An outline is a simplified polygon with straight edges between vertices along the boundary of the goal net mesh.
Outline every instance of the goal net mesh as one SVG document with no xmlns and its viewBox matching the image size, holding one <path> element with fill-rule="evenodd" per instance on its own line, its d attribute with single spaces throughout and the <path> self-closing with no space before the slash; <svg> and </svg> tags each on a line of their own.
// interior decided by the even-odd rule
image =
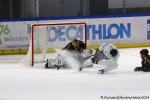
<svg viewBox="0 0 150 100">
<path fill-rule="evenodd" d="M 82 41 L 86 43 L 86 24 L 84 23 L 58 23 L 56 24 L 33 24 L 32 27 L 31 39 L 29 49 L 27 54 L 23 62 L 32 66 L 33 66 L 37 63 L 40 63 L 45 62 L 48 57 L 48 54 L 56 51 L 56 49 L 61 49 L 63 48 L 70 42 L 74 39 L 77 39 Z M 52 56 L 51 58 L 53 58 Z"/>
</svg>

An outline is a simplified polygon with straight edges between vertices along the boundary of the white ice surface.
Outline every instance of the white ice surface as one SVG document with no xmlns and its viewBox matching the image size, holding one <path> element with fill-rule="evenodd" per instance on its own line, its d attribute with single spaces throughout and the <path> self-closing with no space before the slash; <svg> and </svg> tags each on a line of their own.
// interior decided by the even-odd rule
<svg viewBox="0 0 150 100">
<path fill-rule="evenodd" d="M 16 63 L 0 63 L 0 100 L 108 100 L 106 99 L 101 99 L 101 96 L 150 96 L 150 73 L 137 72 L 133 72 L 133 70 L 136 66 L 140 66 L 140 61 L 139 52 L 141 48 L 133 48 L 131 49 L 120 49 L 120 53 L 119 66 L 116 70 L 106 73 L 102 75 L 98 74 L 98 72 L 90 69 L 85 69 L 81 72 L 76 71 L 78 70 L 72 69 L 63 69 L 59 70 L 53 69 L 33 68 L 25 66 L 20 65 L 22 64 Z M 18 56 L 13 56 L 14 58 L 17 57 L 18 60 Z M 128 100 L 130 99 L 126 99 L 124 100 Z M 133 99 L 136 100 L 138 99 Z"/>
</svg>

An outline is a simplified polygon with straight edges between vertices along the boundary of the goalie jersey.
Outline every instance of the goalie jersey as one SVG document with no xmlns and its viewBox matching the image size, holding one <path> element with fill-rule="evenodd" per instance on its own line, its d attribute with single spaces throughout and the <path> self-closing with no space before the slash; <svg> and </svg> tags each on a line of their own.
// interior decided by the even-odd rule
<svg viewBox="0 0 150 100">
<path fill-rule="evenodd" d="M 84 42 L 76 39 L 74 39 L 74 40 L 66 45 L 63 49 L 65 50 L 74 51 L 78 51 L 79 53 L 83 52 L 84 49 L 86 49 L 86 46 Z"/>
</svg>

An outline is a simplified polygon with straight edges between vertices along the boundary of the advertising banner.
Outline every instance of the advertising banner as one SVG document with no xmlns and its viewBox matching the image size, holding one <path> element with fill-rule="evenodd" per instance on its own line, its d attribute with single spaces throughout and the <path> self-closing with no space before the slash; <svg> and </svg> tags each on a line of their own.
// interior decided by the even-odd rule
<svg viewBox="0 0 150 100">
<path fill-rule="evenodd" d="M 82 30 L 86 30 L 86 38 L 88 47 L 89 46 L 96 46 L 101 44 L 102 43 L 109 43 L 121 45 L 122 47 L 127 44 L 135 44 L 132 46 L 135 46 L 139 44 L 149 44 L 150 42 L 150 16 L 135 16 L 137 17 L 131 16 L 133 17 L 121 17 L 93 18 L 82 18 L 62 19 L 56 19 L 58 20 L 50 19 L 45 20 L 19 21 L 14 21 L 0 22 L 0 49 L 1 51 L 10 50 L 19 50 L 28 49 L 30 43 L 31 35 L 31 26 L 34 24 L 51 24 L 72 23 L 86 23 L 86 27 L 79 26 L 75 26 L 69 25 L 71 26 L 61 25 L 60 27 L 52 25 L 50 29 L 46 28 L 46 29 L 51 31 L 48 36 L 48 46 L 49 48 L 54 41 L 56 46 L 61 44 L 66 43 L 66 41 L 76 38 L 80 38 L 81 40 L 85 37 L 83 35 L 85 31 Z M 77 35 L 71 35 L 71 31 L 72 32 L 75 31 L 79 34 Z"/>
</svg>

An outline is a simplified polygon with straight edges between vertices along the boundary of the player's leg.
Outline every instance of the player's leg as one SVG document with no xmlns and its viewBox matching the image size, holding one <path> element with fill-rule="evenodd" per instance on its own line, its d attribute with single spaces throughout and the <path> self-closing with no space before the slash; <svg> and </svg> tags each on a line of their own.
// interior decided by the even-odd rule
<svg viewBox="0 0 150 100">
<path fill-rule="evenodd" d="M 116 69 L 118 67 L 118 63 L 115 63 L 115 64 L 108 66 L 104 69 L 104 72 L 106 72 Z"/>
<path fill-rule="evenodd" d="M 79 71 L 82 71 L 83 68 L 92 67 L 93 65 L 92 61 L 90 60 L 92 59 L 89 59 L 85 61 L 81 64 L 80 63 Z"/>
</svg>

